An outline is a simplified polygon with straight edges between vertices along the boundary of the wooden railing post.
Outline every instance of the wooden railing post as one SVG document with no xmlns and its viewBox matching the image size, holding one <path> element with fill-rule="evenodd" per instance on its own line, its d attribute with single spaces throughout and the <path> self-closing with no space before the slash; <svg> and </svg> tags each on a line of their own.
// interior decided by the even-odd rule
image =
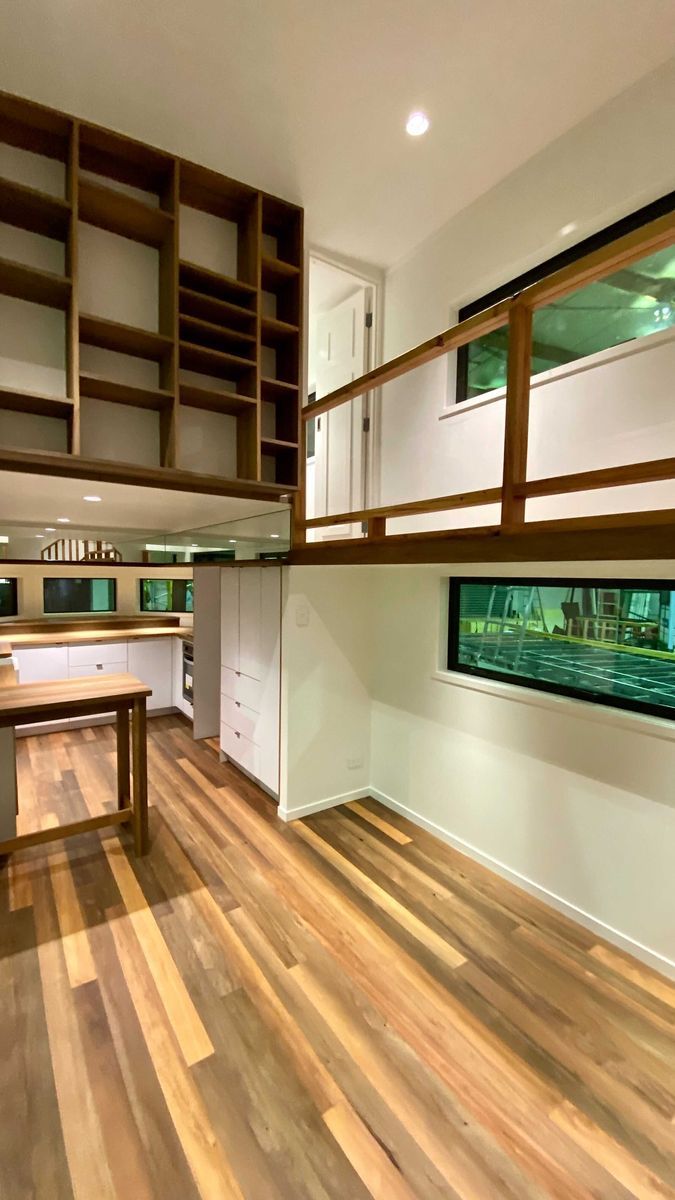
<svg viewBox="0 0 675 1200">
<path fill-rule="evenodd" d="M 518 494 L 518 487 L 526 482 L 529 421 L 532 325 L 532 310 L 516 299 L 510 310 L 509 323 L 509 338 L 505 419 L 501 522 L 502 526 L 511 526 L 525 523 L 525 497 Z"/>
<path fill-rule="evenodd" d="M 383 539 L 386 535 L 386 516 L 374 516 L 367 519 L 367 538 L 372 539 Z"/>
<path fill-rule="evenodd" d="M 291 544 L 294 547 L 306 545 L 306 503 L 307 499 L 306 490 L 306 461 L 307 427 L 300 414 L 299 428 L 298 467 L 298 490 L 293 496 L 291 514 Z"/>
</svg>

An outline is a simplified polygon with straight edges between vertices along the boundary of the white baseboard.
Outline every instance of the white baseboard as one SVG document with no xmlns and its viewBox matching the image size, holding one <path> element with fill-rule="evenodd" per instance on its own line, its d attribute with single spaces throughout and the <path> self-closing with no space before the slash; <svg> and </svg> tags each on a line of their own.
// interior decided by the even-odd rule
<svg viewBox="0 0 675 1200">
<path fill-rule="evenodd" d="M 460 852 L 475 860 L 574 921 L 605 939 L 670 979 L 675 980 L 675 962 L 598 919 L 498 860 L 375 788 L 371 788 L 366 794 L 405 817 Z"/>
<path fill-rule="evenodd" d="M 287 822 L 302 818 L 327 809 L 352 801 L 365 799 L 374 794 L 370 788 L 363 788 L 331 797 L 290 810 L 279 808 L 278 814 L 281 819 Z"/>
</svg>

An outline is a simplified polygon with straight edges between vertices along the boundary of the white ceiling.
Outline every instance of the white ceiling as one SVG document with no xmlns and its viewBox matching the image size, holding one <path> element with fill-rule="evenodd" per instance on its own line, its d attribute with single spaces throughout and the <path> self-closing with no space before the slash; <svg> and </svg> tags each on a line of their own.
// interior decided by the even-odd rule
<svg viewBox="0 0 675 1200">
<path fill-rule="evenodd" d="M 121 130 L 305 204 L 311 242 L 385 267 L 400 258 L 449 218 L 544 146 L 675 53 L 673 0 L 387 0 L 99 0 L 9 0 L 0 7 L 0 76 L 4 87 Z M 406 115 L 415 107 L 426 108 L 433 125 L 424 139 L 409 139 L 403 131 Z"/>
<path fill-rule="evenodd" d="M 265 502 L 81 480 L 0 471 L 0 534 L 16 534 L 20 527 L 40 530 L 53 525 L 57 531 L 50 538 L 74 536 L 78 532 L 89 531 L 92 535 L 108 533 L 124 534 L 130 538 L 146 538 L 216 525 L 222 528 L 226 523 L 247 520 L 247 530 L 250 518 L 263 518 L 265 514 L 278 514 L 288 509 Z M 101 496 L 101 503 L 88 503 L 82 498 L 89 494 Z M 56 519 L 61 516 L 70 518 L 68 524 L 60 525 Z M 264 529 L 270 524 L 267 520 L 261 523 Z"/>
</svg>

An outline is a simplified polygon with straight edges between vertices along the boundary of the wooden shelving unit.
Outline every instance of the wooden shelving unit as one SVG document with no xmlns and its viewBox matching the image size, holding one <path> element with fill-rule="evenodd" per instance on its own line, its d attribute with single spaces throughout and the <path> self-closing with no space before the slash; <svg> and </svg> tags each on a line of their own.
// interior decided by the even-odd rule
<svg viewBox="0 0 675 1200">
<path fill-rule="evenodd" d="M 158 460 L 169 475 L 185 469 L 185 444 L 180 432 L 188 417 L 191 440 L 203 414 L 205 448 L 213 450 L 213 439 L 224 438 L 236 451 L 237 472 L 232 479 L 260 484 L 262 494 L 273 495 L 297 488 L 303 307 L 303 214 L 301 208 L 209 170 L 116 133 L 0 92 L 0 142 L 57 165 L 64 181 L 60 194 L 27 180 L 0 177 L 0 223 L 63 246 L 63 272 L 53 271 L 53 254 L 42 268 L 22 259 L 18 233 L 16 257 L 0 257 L 0 295 L 57 310 L 64 315 L 65 394 L 52 396 L 0 377 L 0 410 L 65 421 L 69 456 L 91 459 L 92 413 L 109 413 L 108 405 L 120 406 L 118 420 L 128 426 L 129 456 L 123 463 L 134 464 L 134 409 L 158 414 L 156 462 L 147 465 L 156 474 Z M 145 328 L 134 304 L 111 307 L 107 272 L 99 272 L 103 300 L 97 312 L 91 298 L 91 248 L 95 234 L 113 248 L 113 269 L 135 243 L 141 263 L 156 262 L 156 311 Z M 198 241 L 196 252 L 188 234 L 196 219 L 212 232 L 223 229 L 223 251 L 210 257 Z M 12 448 L 45 457 L 38 436 L 34 445 L 12 443 Z M 215 473 L 208 464 L 202 468 L 205 477 Z M 223 272 L 230 251 L 233 267 Z"/>
</svg>

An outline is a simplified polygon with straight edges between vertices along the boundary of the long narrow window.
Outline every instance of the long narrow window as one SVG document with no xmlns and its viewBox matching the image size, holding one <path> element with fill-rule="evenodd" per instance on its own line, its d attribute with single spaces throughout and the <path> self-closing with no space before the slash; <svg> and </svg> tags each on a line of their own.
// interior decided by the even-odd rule
<svg viewBox="0 0 675 1200">
<path fill-rule="evenodd" d="M 17 578 L 0 578 L 0 617 L 5 617 L 16 616 L 18 612 Z"/>
<path fill-rule="evenodd" d="M 675 325 L 675 248 L 669 247 L 534 312 L 532 340 L 532 376 L 566 365 L 603 350 L 665 330 Z M 563 252 L 461 309 L 459 320 L 472 316 L 495 303 L 515 295 L 539 279 L 675 209 L 675 193 L 671 193 Z M 504 328 L 476 340 L 458 351 L 456 402 L 478 397 L 505 386 L 508 348 L 508 330 Z"/>
<path fill-rule="evenodd" d="M 647 713 L 675 718 L 675 581 L 559 579 L 490 579 L 468 578 L 450 580 L 448 669 Z"/>
<path fill-rule="evenodd" d="M 74 613 L 97 613 L 114 612 L 116 608 L 116 582 L 114 578 L 46 578 L 43 584 L 44 610 L 45 614 Z"/>
<path fill-rule="evenodd" d="M 142 611 L 153 612 L 191 613 L 193 609 L 193 579 L 146 578 L 140 580 L 140 606 Z"/>
</svg>

